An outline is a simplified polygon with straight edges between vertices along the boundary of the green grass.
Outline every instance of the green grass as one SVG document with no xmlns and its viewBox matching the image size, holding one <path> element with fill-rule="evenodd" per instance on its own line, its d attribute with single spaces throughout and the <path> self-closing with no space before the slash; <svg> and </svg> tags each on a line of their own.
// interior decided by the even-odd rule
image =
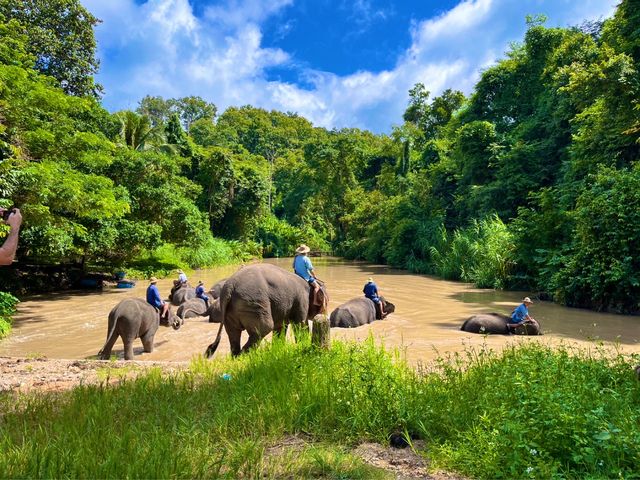
<svg viewBox="0 0 640 480">
<path fill-rule="evenodd" d="M 318 352 L 306 342 L 298 344 L 275 341 L 239 359 L 194 360 L 188 371 L 166 377 L 157 369 L 117 386 L 84 386 L 62 394 L 31 394 L 20 397 L 0 395 L 0 477 L 13 478 L 122 478 L 261 478 L 389 478 L 389 474 L 366 465 L 349 451 L 364 440 L 386 443 L 390 433 L 403 430 L 414 438 L 425 439 L 432 465 L 478 478 L 637 478 L 640 456 L 640 387 L 630 368 L 638 358 L 606 355 L 596 349 L 589 353 L 564 347 L 554 349 L 536 344 L 511 348 L 500 354 L 477 349 L 436 362 L 429 370 L 411 370 L 395 353 L 386 351 L 370 340 L 361 344 L 334 342 L 329 352 Z M 272 448 L 290 436 L 305 439 L 295 448 Z"/>
</svg>

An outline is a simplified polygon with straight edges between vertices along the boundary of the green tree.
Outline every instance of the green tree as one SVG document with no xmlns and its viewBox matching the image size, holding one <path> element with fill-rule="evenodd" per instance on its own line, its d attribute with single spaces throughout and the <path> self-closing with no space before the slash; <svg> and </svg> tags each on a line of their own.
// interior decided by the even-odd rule
<svg viewBox="0 0 640 480">
<path fill-rule="evenodd" d="M 15 19 L 22 25 L 24 34 L 29 38 L 26 50 L 36 57 L 35 66 L 39 71 L 56 79 L 65 92 L 74 95 L 98 95 L 101 90 L 100 86 L 94 83 L 93 75 L 98 71 L 99 62 L 95 56 L 96 44 L 93 29 L 100 21 L 82 6 L 79 0 L 0 0 L 0 14 L 7 20 Z"/>
</svg>

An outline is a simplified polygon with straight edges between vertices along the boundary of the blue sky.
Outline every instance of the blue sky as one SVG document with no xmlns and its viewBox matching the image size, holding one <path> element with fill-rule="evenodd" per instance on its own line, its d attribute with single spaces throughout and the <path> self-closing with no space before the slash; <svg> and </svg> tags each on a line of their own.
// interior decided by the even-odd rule
<svg viewBox="0 0 640 480">
<path fill-rule="evenodd" d="M 526 14 L 546 14 L 548 26 L 567 26 L 612 15 L 617 0 L 387 0 L 82 0 L 83 4 L 103 22 L 96 30 L 101 67 L 97 80 L 105 86 L 104 105 L 112 111 L 135 107 L 144 95 L 159 95 L 168 98 L 198 95 L 216 104 L 221 111 L 228 107 L 250 104 L 262 108 L 296 112 L 327 128 L 357 127 L 388 133 L 393 126 L 401 123 L 410 87 L 421 81 L 434 96 L 449 87 L 470 93 L 482 70 L 500 59 L 511 43 L 523 39 Z"/>
</svg>

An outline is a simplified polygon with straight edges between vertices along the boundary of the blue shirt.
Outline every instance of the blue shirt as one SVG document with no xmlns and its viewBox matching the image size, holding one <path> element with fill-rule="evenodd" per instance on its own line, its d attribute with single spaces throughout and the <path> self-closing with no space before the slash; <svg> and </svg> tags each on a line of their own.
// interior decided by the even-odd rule
<svg viewBox="0 0 640 480">
<path fill-rule="evenodd" d="M 363 294 L 364 293 L 366 297 L 374 301 L 379 301 L 377 286 L 374 282 L 369 282 L 364 286 L 363 290 Z"/>
<path fill-rule="evenodd" d="M 146 295 L 146 299 L 148 303 L 157 308 L 161 308 L 164 303 L 161 298 L 158 288 L 155 284 L 151 284 L 147 289 Z"/>
<path fill-rule="evenodd" d="M 294 259 L 293 265 L 295 273 L 307 281 L 311 280 L 313 278 L 310 273 L 313 269 L 312 263 L 309 258 L 305 255 L 297 255 Z"/>
<path fill-rule="evenodd" d="M 528 314 L 528 309 L 524 303 L 520 305 L 513 311 L 513 312 L 511 316 L 511 323 L 519 323 L 523 321 Z"/>
<path fill-rule="evenodd" d="M 205 293 L 205 291 L 204 286 L 200 285 L 198 285 L 195 290 L 196 296 L 196 297 L 200 298 L 204 300 L 208 300 L 208 296 Z"/>
</svg>

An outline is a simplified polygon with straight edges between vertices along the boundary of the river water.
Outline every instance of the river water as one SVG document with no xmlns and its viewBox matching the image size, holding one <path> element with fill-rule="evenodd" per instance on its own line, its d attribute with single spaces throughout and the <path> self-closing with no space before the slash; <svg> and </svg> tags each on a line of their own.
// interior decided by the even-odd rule
<svg viewBox="0 0 640 480">
<path fill-rule="evenodd" d="M 330 296 L 329 312 L 349 299 L 362 295 L 362 288 L 368 277 L 373 277 L 383 295 L 396 305 L 396 312 L 383 321 L 353 329 L 332 329 L 332 338 L 362 340 L 371 335 L 388 347 L 398 347 L 412 364 L 419 363 L 473 346 L 484 346 L 497 350 L 515 342 L 541 341 L 547 343 L 566 342 L 588 347 L 602 343 L 616 347 L 626 353 L 640 352 L 640 317 L 598 313 L 586 310 L 566 308 L 549 302 L 537 302 L 529 308 L 531 315 L 538 320 L 546 335 L 540 337 L 486 336 L 461 332 L 459 327 L 468 316 L 480 312 L 497 312 L 510 313 L 529 292 L 511 292 L 477 289 L 468 284 L 446 281 L 387 267 L 332 258 L 314 258 L 313 262 L 318 276 L 327 283 Z M 0 343 L 0 356 L 45 356 L 50 358 L 81 359 L 95 356 L 105 342 L 108 313 L 121 300 L 128 297 L 144 297 L 148 282 L 140 281 L 133 289 L 107 288 L 100 292 L 68 292 L 27 297 L 19 304 L 12 335 Z M 186 361 L 202 353 L 215 336 L 219 324 L 209 324 L 206 318 L 187 319 L 179 332 L 161 326 L 155 338 L 155 352 L 143 354 L 140 340 L 133 346 L 137 360 Z M 237 271 L 237 265 L 197 271 L 190 276 L 191 284 L 203 279 L 207 287 Z M 170 290 L 172 279 L 158 280 L 159 291 L 166 296 Z M 290 269 L 291 259 L 271 259 L 265 261 Z M 228 342 L 224 333 L 217 356 L 229 353 Z M 122 356 L 122 343 L 119 339 L 114 348 L 114 354 Z"/>
</svg>

